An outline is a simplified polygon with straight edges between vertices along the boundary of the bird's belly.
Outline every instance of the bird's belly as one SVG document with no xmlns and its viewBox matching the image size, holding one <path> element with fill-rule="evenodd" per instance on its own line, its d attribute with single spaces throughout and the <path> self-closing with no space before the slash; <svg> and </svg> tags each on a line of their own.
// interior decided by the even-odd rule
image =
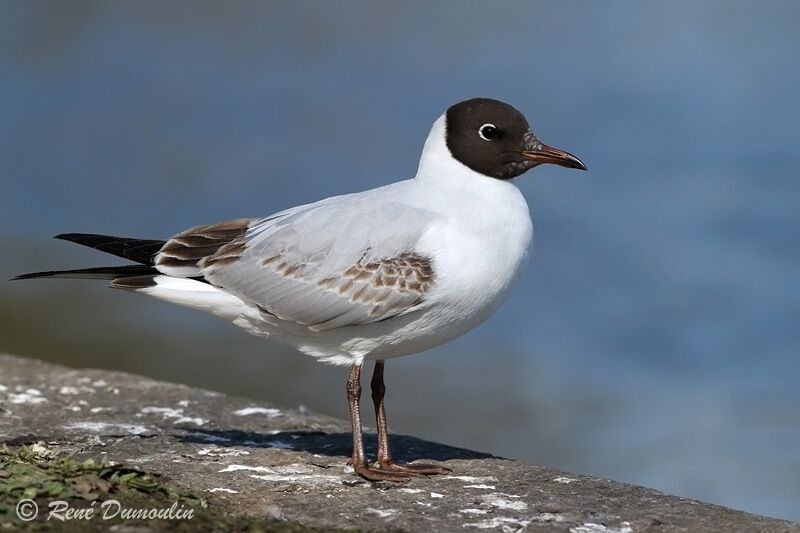
<svg viewBox="0 0 800 533">
<path fill-rule="evenodd" d="M 442 305 L 447 308 L 450 319 L 465 328 L 461 334 L 482 322 L 498 309 L 508 296 L 517 278 L 526 254 L 530 240 L 530 230 L 524 225 L 519 228 L 504 228 L 494 232 L 492 241 L 482 238 L 467 239 L 462 236 L 462 244 L 447 251 L 437 263 L 442 276 L 431 297 L 442 301 Z"/>
</svg>

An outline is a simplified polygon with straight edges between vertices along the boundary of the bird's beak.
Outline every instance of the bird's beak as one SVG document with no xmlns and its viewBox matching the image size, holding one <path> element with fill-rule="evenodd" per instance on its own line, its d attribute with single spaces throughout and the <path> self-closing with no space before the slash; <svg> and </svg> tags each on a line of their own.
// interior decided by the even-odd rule
<svg viewBox="0 0 800 533">
<path fill-rule="evenodd" d="M 548 163 L 570 168 L 578 169 L 586 171 L 586 166 L 575 156 L 565 151 L 539 143 L 533 150 L 523 151 L 522 154 L 526 158 L 539 164 L 543 164 Z"/>
</svg>

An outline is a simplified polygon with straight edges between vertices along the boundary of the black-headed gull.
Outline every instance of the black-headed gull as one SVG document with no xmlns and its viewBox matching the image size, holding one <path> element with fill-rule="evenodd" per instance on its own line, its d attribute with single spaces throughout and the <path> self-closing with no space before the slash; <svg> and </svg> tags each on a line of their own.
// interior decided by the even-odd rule
<svg viewBox="0 0 800 533">
<path fill-rule="evenodd" d="M 136 265 L 26 274 L 17 278 L 74 277 L 111 280 L 111 287 L 143 293 L 166 301 L 213 313 L 259 336 L 273 338 L 327 363 L 352 366 L 347 385 L 354 444 L 352 462 L 356 473 L 369 480 L 407 481 L 410 475 L 440 474 L 449 471 L 438 465 L 394 463 L 390 456 L 385 412 L 383 374 L 385 360 L 426 350 L 462 335 L 489 317 L 508 296 L 532 239 L 532 225 L 527 203 L 512 179 L 540 164 L 549 163 L 585 170 L 583 163 L 572 154 L 541 144 L 521 112 L 498 100 L 476 98 L 453 105 L 434 124 L 425 142 L 416 177 L 367 191 L 329 198 L 260 218 L 246 218 L 191 228 L 166 241 L 136 239 L 86 234 L 64 234 L 57 237 L 132 260 Z M 375 465 L 365 459 L 360 420 L 360 373 L 365 360 L 376 361 L 371 385 L 378 426 L 378 457 Z"/>
</svg>

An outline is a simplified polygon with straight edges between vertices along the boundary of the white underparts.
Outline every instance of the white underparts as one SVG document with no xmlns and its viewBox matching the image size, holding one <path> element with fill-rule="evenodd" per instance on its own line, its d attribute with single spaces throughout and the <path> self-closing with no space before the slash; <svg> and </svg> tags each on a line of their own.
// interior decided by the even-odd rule
<svg viewBox="0 0 800 533">
<path fill-rule="evenodd" d="M 179 305 L 208 312 L 228 320 L 234 320 L 240 317 L 244 313 L 249 312 L 250 307 L 238 297 L 207 283 L 191 279 L 173 277 L 165 275 L 159 275 L 154 278 L 155 286 L 138 289 L 135 292 L 140 292 L 159 299 Z"/>
</svg>

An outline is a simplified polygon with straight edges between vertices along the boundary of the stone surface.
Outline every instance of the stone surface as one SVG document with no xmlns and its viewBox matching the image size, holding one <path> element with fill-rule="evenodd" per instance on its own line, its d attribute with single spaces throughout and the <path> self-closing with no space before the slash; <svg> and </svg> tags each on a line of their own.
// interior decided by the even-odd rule
<svg viewBox="0 0 800 533">
<path fill-rule="evenodd" d="M 800 532 L 800 525 L 772 519 L 613 481 L 572 474 L 403 436 L 392 438 L 398 459 L 431 458 L 454 470 L 449 476 L 414 479 L 407 484 L 369 483 L 355 477 L 346 463 L 350 449 L 349 425 L 344 421 L 220 394 L 117 372 L 70 369 L 29 359 L 0 355 L 0 440 L 12 446 L 46 441 L 48 447 L 131 464 L 164 476 L 198 494 L 204 494 L 210 505 L 230 512 L 297 521 L 310 526 L 355 527 L 377 530 L 410 531 L 570 531 L 574 533 L 721 531 Z M 374 436 L 370 435 L 369 451 L 374 453 Z"/>
</svg>

